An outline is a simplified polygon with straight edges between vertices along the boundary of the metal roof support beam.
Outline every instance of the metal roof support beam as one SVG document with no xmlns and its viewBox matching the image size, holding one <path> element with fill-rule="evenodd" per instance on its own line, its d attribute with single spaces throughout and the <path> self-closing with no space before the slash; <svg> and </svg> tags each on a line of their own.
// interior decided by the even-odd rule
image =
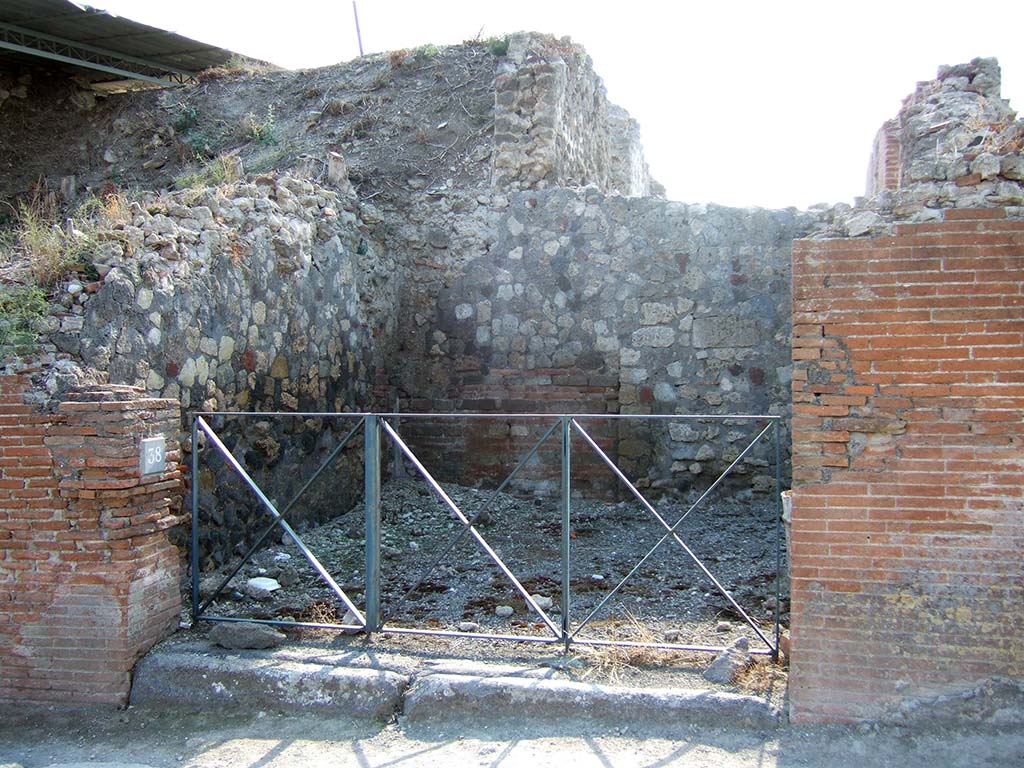
<svg viewBox="0 0 1024 768">
<path fill-rule="evenodd" d="M 40 33 L 12 25 L 0 24 L 0 48 L 39 57 L 162 85 L 190 82 L 194 82 L 194 74 L 155 62 L 123 55 L 116 52 Z"/>
</svg>

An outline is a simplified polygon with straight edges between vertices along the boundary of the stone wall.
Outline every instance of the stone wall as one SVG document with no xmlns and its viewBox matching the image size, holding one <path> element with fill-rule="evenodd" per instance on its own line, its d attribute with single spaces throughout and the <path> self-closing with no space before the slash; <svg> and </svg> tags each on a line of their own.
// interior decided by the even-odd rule
<svg viewBox="0 0 1024 768">
<path fill-rule="evenodd" d="M 370 233 L 373 221 L 360 220 L 352 202 L 302 179 L 268 176 L 249 182 L 133 202 L 127 215 L 103 234 L 94 258 L 101 280 L 91 285 L 69 284 L 66 299 L 68 306 L 49 336 L 57 348 L 108 372 L 113 380 L 140 386 L 196 410 L 250 409 L 351 409 L 367 400 L 372 372 L 386 351 L 372 352 L 371 337 L 391 335 L 397 321 L 393 307 L 398 284 L 394 262 L 378 252 Z"/>
<path fill-rule="evenodd" d="M 396 303 L 403 276 L 392 256 L 382 252 L 373 235 L 382 222 L 369 206 L 356 207 L 354 199 L 291 177 L 262 176 L 251 182 L 148 198 L 134 204 L 101 233 L 94 257 L 100 278 L 92 284 L 70 283 L 63 295 L 64 309 L 43 323 L 44 337 L 56 350 L 107 373 L 112 382 L 143 387 L 153 396 L 175 399 L 187 411 L 356 411 L 370 409 L 375 371 L 386 362 L 399 319 Z M 271 497 L 290 498 L 303 479 L 295 470 L 326 455 L 346 428 L 340 422 L 311 419 L 267 420 L 250 417 L 216 422 L 228 444 Z M 265 518 L 261 507 L 218 456 L 207 451 L 200 477 L 204 511 L 217 510 L 215 519 L 204 519 L 203 553 L 222 559 Z M 358 494 L 362 480 L 347 471 L 359 465 L 355 457 L 334 474 L 336 482 L 315 487 L 297 521 L 323 519 Z"/>
<path fill-rule="evenodd" d="M 788 211 L 745 210 L 606 196 L 595 190 L 554 189 L 465 202 L 464 208 L 478 206 L 479 240 L 470 237 L 437 252 L 433 265 L 420 260 L 417 277 L 407 281 L 401 306 L 409 322 L 400 338 L 402 366 L 391 371 L 391 382 L 403 410 L 444 412 L 453 410 L 624 413 L 785 413 L 789 380 L 789 264 L 791 239 L 809 234 L 819 222 L 815 216 Z M 745 444 L 751 425 L 730 424 L 724 429 L 710 426 L 605 433 L 628 472 L 645 486 L 684 491 L 693 483 L 708 483 Z M 472 483 L 481 467 L 497 465 L 509 442 L 476 440 L 468 454 L 452 448 L 457 436 L 448 431 L 433 443 L 425 434 L 418 438 L 444 462 L 450 475 Z M 740 469 L 745 484 L 764 470 L 758 457 Z"/>
<path fill-rule="evenodd" d="M 177 398 L 186 410 L 337 411 L 400 407 L 404 411 L 519 411 L 653 414 L 787 414 L 790 242 L 819 227 L 819 216 L 788 211 L 743 210 L 604 195 L 595 189 L 424 195 L 402 209 L 376 211 L 297 179 L 264 177 L 259 182 L 147 200 L 103 237 L 102 280 L 67 292 L 68 312 L 53 319 L 50 340 L 62 351 L 106 369 L 114 382 L 145 386 L 154 395 Z M 752 423 L 657 427 L 603 423 L 594 432 L 639 484 L 677 493 L 711 482 L 752 438 Z M 302 483 L 303 471 L 332 449 L 344 426 L 331 420 L 251 417 L 218 420 L 229 445 L 271 497 L 285 503 Z M 410 441 L 445 468 L 438 474 L 467 482 L 492 482 L 497 468 L 516 456 L 529 435 L 509 433 L 495 442 L 492 425 L 477 423 L 437 430 L 423 425 Z M 200 478 L 204 519 L 203 555 L 222 561 L 264 518 L 264 512 L 220 458 L 206 450 Z M 336 482 L 315 489 L 297 522 L 321 520 L 355 500 L 359 456 L 352 455 Z M 765 490 L 774 483 L 767 445 L 735 472 L 742 484 Z M 602 490 L 614 484 L 597 463 L 583 485 Z M 523 475 L 524 482 L 543 478 L 546 471 Z"/>
<path fill-rule="evenodd" d="M 147 398 L 139 389 L 111 386 L 84 387 L 49 402 L 49 394 L 35 379 L 43 370 L 23 367 L 0 374 L 0 612 L 1 701 L 126 703 L 132 666 L 141 655 L 176 626 L 180 618 L 179 551 L 168 539 L 168 529 L 180 522 L 181 477 L 177 436 L 181 416 L 177 401 Z M 140 438 L 156 435 L 167 438 L 166 471 L 141 478 L 139 474 Z"/>
<path fill-rule="evenodd" d="M 797 242 L 794 247 L 793 458 L 791 715 L 794 721 L 875 719 L 920 701 L 972 689 L 991 676 L 1024 677 L 1024 646 L 1019 625 L 1024 596 L 1024 529 L 1020 479 L 1024 476 L 1024 304 L 1024 218 L 1008 219 L 1006 209 L 948 210 L 941 222 L 896 226 L 894 237 Z"/>
<path fill-rule="evenodd" d="M 644 156 L 639 123 L 625 110 L 613 104 L 609 104 L 607 114 L 610 131 L 611 154 L 608 188 L 603 190 L 607 193 L 627 196 L 652 197 L 665 198 L 665 191 L 662 185 L 652 178 Z"/>
<path fill-rule="evenodd" d="M 507 55 L 500 62 L 495 83 L 496 98 L 493 164 L 493 182 L 498 188 L 513 190 L 594 185 L 603 192 L 634 196 L 646 196 L 664 191 L 650 177 L 639 140 L 639 127 L 625 112 L 608 101 L 602 84 L 584 50 L 567 40 L 534 34 L 521 33 L 511 37 Z"/>
</svg>

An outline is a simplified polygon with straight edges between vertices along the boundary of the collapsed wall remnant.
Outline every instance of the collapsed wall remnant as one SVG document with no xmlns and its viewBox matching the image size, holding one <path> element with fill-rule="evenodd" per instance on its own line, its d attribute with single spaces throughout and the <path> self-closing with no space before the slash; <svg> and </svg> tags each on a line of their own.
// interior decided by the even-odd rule
<svg viewBox="0 0 1024 768">
<path fill-rule="evenodd" d="M 602 191 L 634 197 L 665 196 L 661 185 L 652 180 L 641 148 L 638 125 L 623 109 L 610 103 L 585 51 L 567 41 L 520 33 L 510 38 L 507 55 L 499 61 L 495 83 L 493 182 L 496 187 L 513 190 L 594 185 Z"/>
<path fill-rule="evenodd" d="M 837 205 L 834 225 L 823 234 L 830 236 L 851 236 L 891 234 L 893 222 L 940 221 L 946 208 L 1012 207 L 1024 206 L 1024 167 L 1020 158 L 1024 143 L 1024 124 L 1000 94 L 1000 71 L 996 59 L 980 58 L 966 64 L 941 67 L 936 80 L 919 83 L 914 93 L 906 98 L 897 117 L 884 123 L 876 137 L 868 172 L 867 195 L 852 208 Z"/>
</svg>

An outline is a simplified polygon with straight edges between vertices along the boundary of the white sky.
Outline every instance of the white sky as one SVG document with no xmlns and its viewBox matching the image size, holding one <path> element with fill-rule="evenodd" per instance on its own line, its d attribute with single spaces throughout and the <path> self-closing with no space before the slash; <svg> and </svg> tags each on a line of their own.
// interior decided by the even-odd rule
<svg viewBox="0 0 1024 768">
<path fill-rule="evenodd" d="M 683 201 L 771 207 L 845 201 L 862 194 L 873 135 L 921 80 L 933 79 L 939 65 L 962 63 L 978 56 L 998 56 L 1003 71 L 1003 96 L 1019 109 L 1024 106 L 1024 1 L 988 0 L 976 4 L 943 0 L 859 0 L 855 3 L 793 0 L 728 1 L 642 0 L 615 2 L 604 0 L 357 0 L 364 50 L 369 53 L 428 44 L 443 45 L 525 29 L 569 36 L 587 48 L 612 100 L 627 109 L 640 123 L 645 151 L 653 175 L 666 186 L 670 198 Z M 351 0 L 84 0 L 90 5 L 290 68 L 323 66 L 358 56 Z"/>
</svg>

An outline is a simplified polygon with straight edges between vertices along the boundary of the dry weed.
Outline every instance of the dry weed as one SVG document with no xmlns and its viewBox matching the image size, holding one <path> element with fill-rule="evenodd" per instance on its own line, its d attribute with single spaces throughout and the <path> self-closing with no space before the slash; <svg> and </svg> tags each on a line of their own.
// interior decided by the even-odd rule
<svg viewBox="0 0 1024 768">
<path fill-rule="evenodd" d="M 758 656 L 733 679 L 736 685 L 755 694 L 767 696 L 779 689 L 783 689 L 787 686 L 788 672 L 786 667 L 766 656 Z"/>
<path fill-rule="evenodd" d="M 271 72 L 280 71 L 281 68 L 275 65 L 238 55 L 234 55 L 222 65 L 211 67 L 196 74 L 196 80 L 200 82 L 226 77 L 249 76 L 263 75 Z"/>
<path fill-rule="evenodd" d="M 391 50 L 388 54 L 388 60 L 389 64 L 392 69 L 398 69 L 404 64 L 410 53 L 408 49 Z"/>
<path fill-rule="evenodd" d="M 339 99 L 331 99 L 324 105 L 323 112 L 332 116 L 338 116 L 343 114 L 347 111 L 351 111 L 351 105 L 346 101 Z"/>
<path fill-rule="evenodd" d="M 966 120 L 963 125 L 969 135 L 981 134 L 981 140 L 971 146 L 962 148 L 963 152 L 969 150 L 974 155 L 987 152 L 999 155 L 1021 152 L 1024 148 L 1024 121 L 1012 121 L 992 122 L 979 115 Z"/>
<path fill-rule="evenodd" d="M 124 197 L 118 194 L 87 198 L 71 215 L 61 219 L 64 215 L 54 196 L 40 191 L 27 200 L 21 202 L 15 211 L 13 229 L 0 242 L 0 264 L 12 266 L 16 272 L 27 273 L 32 284 L 48 290 L 72 272 L 89 272 L 93 254 L 100 240 L 108 238 L 110 229 L 130 219 L 129 207 Z"/>
<path fill-rule="evenodd" d="M 627 613 L 625 620 L 610 619 L 592 622 L 593 629 L 607 629 L 614 635 L 628 634 L 629 642 L 637 645 L 582 645 L 574 646 L 575 655 L 589 666 L 582 674 L 583 680 L 595 675 L 617 682 L 625 673 L 643 668 L 685 665 L 690 666 L 704 666 L 707 662 L 706 654 L 654 647 L 663 642 L 658 635 L 634 616 Z"/>
<path fill-rule="evenodd" d="M 299 615 L 299 620 L 305 622 L 319 624 L 338 624 L 338 614 L 337 609 L 333 602 L 325 601 L 318 601 L 306 606 Z"/>
</svg>

